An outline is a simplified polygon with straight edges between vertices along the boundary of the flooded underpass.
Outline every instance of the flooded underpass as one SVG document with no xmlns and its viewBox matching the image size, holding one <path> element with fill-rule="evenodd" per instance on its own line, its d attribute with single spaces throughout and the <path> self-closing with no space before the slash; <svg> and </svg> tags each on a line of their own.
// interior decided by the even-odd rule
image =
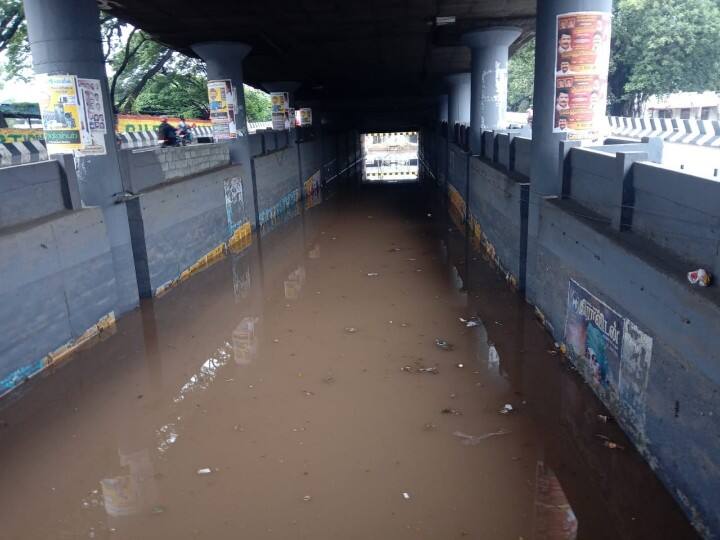
<svg viewBox="0 0 720 540">
<path fill-rule="evenodd" d="M 530 540 L 696 538 L 680 510 L 589 389 L 564 362 L 531 310 L 436 207 L 429 207 L 417 186 L 368 187 L 360 193 L 340 193 L 312 209 L 304 210 L 236 253 L 119 320 L 114 330 L 46 375 L 26 384 L 0 404 L 0 537 L 9 539 L 84 538 L 161 539 L 351 539 L 458 538 Z"/>
</svg>

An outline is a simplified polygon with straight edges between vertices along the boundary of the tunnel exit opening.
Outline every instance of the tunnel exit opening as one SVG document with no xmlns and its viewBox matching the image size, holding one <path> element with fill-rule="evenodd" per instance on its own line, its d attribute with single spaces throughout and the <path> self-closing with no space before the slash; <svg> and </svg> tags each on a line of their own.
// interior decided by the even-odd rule
<svg viewBox="0 0 720 540">
<path fill-rule="evenodd" d="M 418 178 L 418 133 L 414 131 L 405 131 L 401 132 L 382 132 L 366 133 L 362 135 L 363 153 L 364 158 L 363 169 L 363 182 L 372 183 L 401 183 L 416 182 Z"/>
</svg>

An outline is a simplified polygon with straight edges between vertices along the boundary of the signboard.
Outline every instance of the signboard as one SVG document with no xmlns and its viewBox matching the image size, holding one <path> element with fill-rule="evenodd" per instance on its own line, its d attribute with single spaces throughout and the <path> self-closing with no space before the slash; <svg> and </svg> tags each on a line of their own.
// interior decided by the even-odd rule
<svg viewBox="0 0 720 540">
<path fill-rule="evenodd" d="M 271 96 L 272 116 L 272 126 L 273 130 L 282 130 L 290 128 L 290 119 L 289 96 L 288 92 L 273 92 L 269 95 Z"/>
<path fill-rule="evenodd" d="M 228 140 L 237 138 L 237 131 L 235 121 L 235 110 L 236 106 L 235 102 L 234 91 L 230 80 L 225 79 L 223 80 L 214 80 L 208 81 L 208 93 L 210 109 L 210 119 L 212 125 L 214 140 Z"/>
<path fill-rule="evenodd" d="M 41 93 L 39 103 L 48 154 L 61 153 L 71 153 L 83 147 L 83 138 L 87 139 L 89 134 L 83 132 L 81 121 L 83 114 L 78 96 L 77 80 L 74 75 L 66 74 L 62 75 L 39 75 L 35 78 Z"/>
<path fill-rule="evenodd" d="M 8 128 L 0 128 L 0 143 L 8 143 L 21 142 L 35 140 L 42 140 L 44 137 L 42 129 L 30 129 Z"/>
<path fill-rule="evenodd" d="M 82 155 L 105 155 L 107 152 L 105 140 L 105 136 L 107 132 L 107 126 L 105 116 L 101 85 L 100 80 L 78 78 L 77 83 L 82 105 L 83 119 L 87 138 L 83 143 L 83 148 L 77 151 Z"/>
<path fill-rule="evenodd" d="M 610 54 L 611 20 L 610 14 L 599 12 L 576 12 L 557 15 L 557 49 L 555 68 L 555 100 L 553 132 L 557 133 L 568 132 L 568 139 L 594 139 L 598 137 L 603 126 L 607 99 L 607 83 Z"/>
</svg>

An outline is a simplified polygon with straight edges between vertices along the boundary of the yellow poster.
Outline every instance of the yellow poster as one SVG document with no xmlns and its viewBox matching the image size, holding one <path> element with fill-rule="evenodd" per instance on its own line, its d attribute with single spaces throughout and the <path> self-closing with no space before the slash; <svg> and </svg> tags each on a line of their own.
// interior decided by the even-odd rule
<svg viewBox="0 0 720 540">
<path fill-rule="evenodd" d="M 237 130 L 235 120 L 235 103 L 233 87 L 230 80 L 210 80 L 208 83 L 208 94 L 210 110 L 210 119 L 212 123 L 214 140 L 224 140 L 237 138 Z"/>
<path fill-rule="evenodd" d="M 0 143 L 11 143 L 35 140 L 43 140 L 43 129 L 30 129 L 8 128 L 0 128 Z"/>
<path fill-rule="evenodd" d="M 62 74 L 64 75 L 39 75 L 36 80 L 41 91 L 41 95 L 39 104 L 48 153 L 71 153 L 76 150 L 83 148 L 83 127 L 81 123 L 82 114 L 80 102 L 78 98 L 77 80 L 74 75 Z"/>
</svg>

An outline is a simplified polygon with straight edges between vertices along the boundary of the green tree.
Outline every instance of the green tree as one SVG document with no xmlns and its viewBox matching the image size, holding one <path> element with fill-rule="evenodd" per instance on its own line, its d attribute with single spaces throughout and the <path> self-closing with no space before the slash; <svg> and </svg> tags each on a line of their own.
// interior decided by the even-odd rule
<svg viewBox="0 0 720 540">
<path fill-rule="evenodd" d="M 525 112 L 528 108 L 532 106 L 534 83 L 535 49 L 535 39 L 533 38 L 520 47 L 509 60 L 508 69 L 508 110 L 516 112 Z"/>
<path fill-rule="evenodd" d="M 110 89 L 110 97 L 116 111 L 126 113 L 145 113 L 179 115 L 204 118 L 209 117 L 205 66 L 202 61 L 182 55 L 155 41 L 143 31 L 101 12 L 101 33 Z M 2 75 L 5 80 L 29 80 L 32 75 L 30 67 L 30 51 L 21 0 L 0 0 L 0 52 L 5 52 L 7 59 Z M 270 120 L 270 97 L 262 91 L 246 87 L 246 109 L 249 122 Z"/>
<path fill-rule="evenodd" d="M 645 102 L 651 95 L 662 95 L 680 91 L 720 90 L 720 0 L 616 0 L 613 30 L 611 71 L 609 81 L 609 97 L 611 112 L 617 115 L 637 115 Z"/>
<path fill-rule="evenodd" d="M 261 122 L 271 120 L 271 103 L 270 96 L 266 93 L 262 91 L 246 85 L 244 88 L 247 121 L 252 122 Z"/>
</svg>

